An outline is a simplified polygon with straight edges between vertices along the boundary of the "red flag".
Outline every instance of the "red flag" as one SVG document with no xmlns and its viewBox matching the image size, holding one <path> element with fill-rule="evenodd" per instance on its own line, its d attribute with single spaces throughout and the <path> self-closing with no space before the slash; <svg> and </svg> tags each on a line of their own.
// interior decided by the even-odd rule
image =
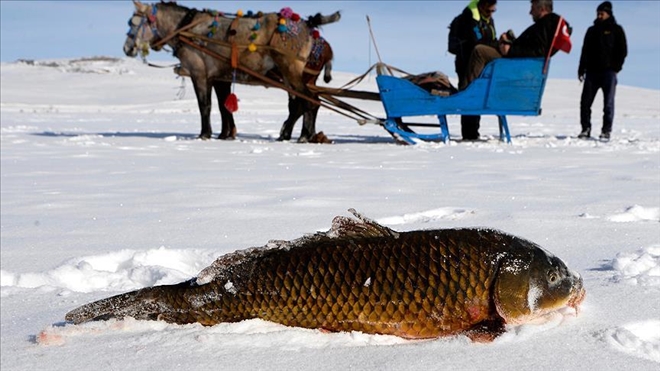
<svg viewBox="0 0 660 371">
<path fill-rule="evenodd" d="M 570 53 L 572 46 L 570 35 L 572 30 L 565 21 L 563 17 L 560 18 L 558 25 L 553 42 L 554 49 L 563 51 L 567 53 Z"/>
</svg>

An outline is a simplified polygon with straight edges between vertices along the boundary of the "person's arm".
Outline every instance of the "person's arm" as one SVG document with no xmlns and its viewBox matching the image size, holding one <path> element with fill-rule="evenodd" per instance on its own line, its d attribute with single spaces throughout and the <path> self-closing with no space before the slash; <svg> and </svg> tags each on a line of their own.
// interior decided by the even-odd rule
<svg viewBox="0 0 660 371">
<path fill-rule="evenodd" d="M 578 70 L 578 79 L 581 83 L 584 79 L 586 74 L 586 70 L 588 54 L 588 46 L 590 42 L 590 37 L 592 30 L 591 26 L 585 34 L 583 43 L 581 53 Z"/>
<path fill-rule="evenodd" d="M 625 59 L 627 55 L 627 41 L 622 27 L 618 26 L 617 27 L 615 35 L 615 42 L 613 54 L 612 67 L 615 72 L 620 72 L 624 63 Z"/>
<path fill-rule="evenodd" d="M 499 44 L 499 49 L 500 53 L 504 56 L 507 56 L 510 50 L 511 46 L 511 42 L 508 38 L 506 34 L 502 34 L 500 37 Z"/>
</svg>

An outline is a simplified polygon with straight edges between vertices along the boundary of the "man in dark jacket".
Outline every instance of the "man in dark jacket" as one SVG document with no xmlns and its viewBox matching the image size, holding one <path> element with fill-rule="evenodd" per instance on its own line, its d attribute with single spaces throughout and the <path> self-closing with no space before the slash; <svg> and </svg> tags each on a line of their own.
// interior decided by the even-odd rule
<svg viewBox="0 0 660 371">
<path fill-rule="evenodd" d="M 492 15 L 496 10 L 497 0 L 471 0 L 467 7 L 451 23 L 448 43 L 449 45 L 449 51 L 456 55 L 455 62 L 455 69 L 458 76 L 460 86 L 465 77 L 470 56 L 475 46 L 479 44 L 488 45 L 494 47 L 498 47 L 497 36 L 494 22 Z M 480 116 L 474 116 L 462 115 L 461 120 L 462 140 L 475 140 L 479 139 Z"/>
<path fill-rule="evenodd" d="M 602 89 L 604 99 L 602 128 L 600 136 L 600 140 L 609 140 L 613 124 L 615 91 L 617 83 L 617 73 L 621 70 L 627 55 L 627 41 L 622 27 L 618 25 L 612 14 L 612 4 L 606 0 L 597 7 L 597 17 L 593 25 L 586 32 L 578 70 L 578 79 L 584 82 L 580 105 L 580 118 L 582 130 L 578 137 L 582 139 L 590 138 L 591 131 L 591 107 L 598 90 Z"/>
<path fill-rule="evenodd" d="M 459 84 L 459 88 L 463 89 L 471 82 L 479 76 L 487 63 L 497 58 L 506 57 L 514 58 L 519 57 L 544 57 L 548 54 L 561 17 L 553 12 L 553 0 L 530 0 L 531 4 L 530 13 L 535 23 L 529 27 L 517 38 L 513 40 L 507 33 L 501 35 L 498 49 L 480 45 L 476 46 L 471 56 L 464 85 Z M 556 50 L 552 50 L 552 55 L 556 54 Z"/>
</svg>

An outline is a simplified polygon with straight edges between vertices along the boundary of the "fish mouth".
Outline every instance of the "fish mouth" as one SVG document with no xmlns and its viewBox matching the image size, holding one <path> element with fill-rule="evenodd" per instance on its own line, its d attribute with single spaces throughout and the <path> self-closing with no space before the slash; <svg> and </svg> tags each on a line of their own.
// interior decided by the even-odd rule
<svg viewBox="0 0 660 371">
<path fill-rule="evenodd" d="M 567 303 L 567 306 L 575 309 L 576 315 L 577 316 L 579 312 L 579 307 L 586 295 L 586 291 L 584 287 L 582 278 L 578 275 L 572 291 L 572 294 Z"/>
</svg>

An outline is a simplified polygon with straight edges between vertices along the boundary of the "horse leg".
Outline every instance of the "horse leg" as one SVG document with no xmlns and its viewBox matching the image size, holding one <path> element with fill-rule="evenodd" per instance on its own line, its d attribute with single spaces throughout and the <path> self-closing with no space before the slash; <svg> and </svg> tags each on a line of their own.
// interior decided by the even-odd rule
<svg viewBox="0 0 660 371">
<path fill-rule="evenodd" d="M 212 129 L 210 121 L 211 105 L 211 86 L 206 78 L 193 78 L 192 80 L 196 95 L 201 118 L 201 130 L 199 138 L 204 139 L 210 139 L 212 135 Z"/>
<path fill-rule="evenodd" d="M 231 84 L 226 82 L 215 82 L 213 86 L 215 90 L 221 116 L 222 126 L 221 134 L 219 134 L 218 139 L 235 139 L 237 132 L 233 115 L 225 106 L 225 102 L 231 91 Z"/>
<path fill-rule="evenodd" d="M 311 122 L 315 124 L 317 119 L 317 115 L 320 108 L 320 106 L 318 105 L 314 105 L 314 107 L 310 110 L 304 113 L 303 118 L 304 122 Z M 318 143 L 325 143 L 322 141 L 318 141 L 322 139 L 315 133 L 310 136 L 311 142 Z M 306 134 L 304 125 L 301 134 L 301 138 L 304 138 Z"/>
<path fill-rule="evenodd" d="M 315 121 L 316 115 L 311 112 L 316 108 L 317 112 L 319 106 L 310 102 L 306 101 L 300 102 L 301 108 L 303 112 L 303 125 L 300 136 L 298 142 L 304 143 L 309 142 L 316 133 L 315 126 Z"/>
<path fill-rule="evenodd" d="M 291 139 L 292 132 L 296 122 L 303 114 L 299 101 L 302 99 L 296 98 L 289 94 L 288 101 L 288 107 L 289 115 L 281 127 L 280 134 L 277 140 L 280 141 L 287 141 Z"/>
</svg>

